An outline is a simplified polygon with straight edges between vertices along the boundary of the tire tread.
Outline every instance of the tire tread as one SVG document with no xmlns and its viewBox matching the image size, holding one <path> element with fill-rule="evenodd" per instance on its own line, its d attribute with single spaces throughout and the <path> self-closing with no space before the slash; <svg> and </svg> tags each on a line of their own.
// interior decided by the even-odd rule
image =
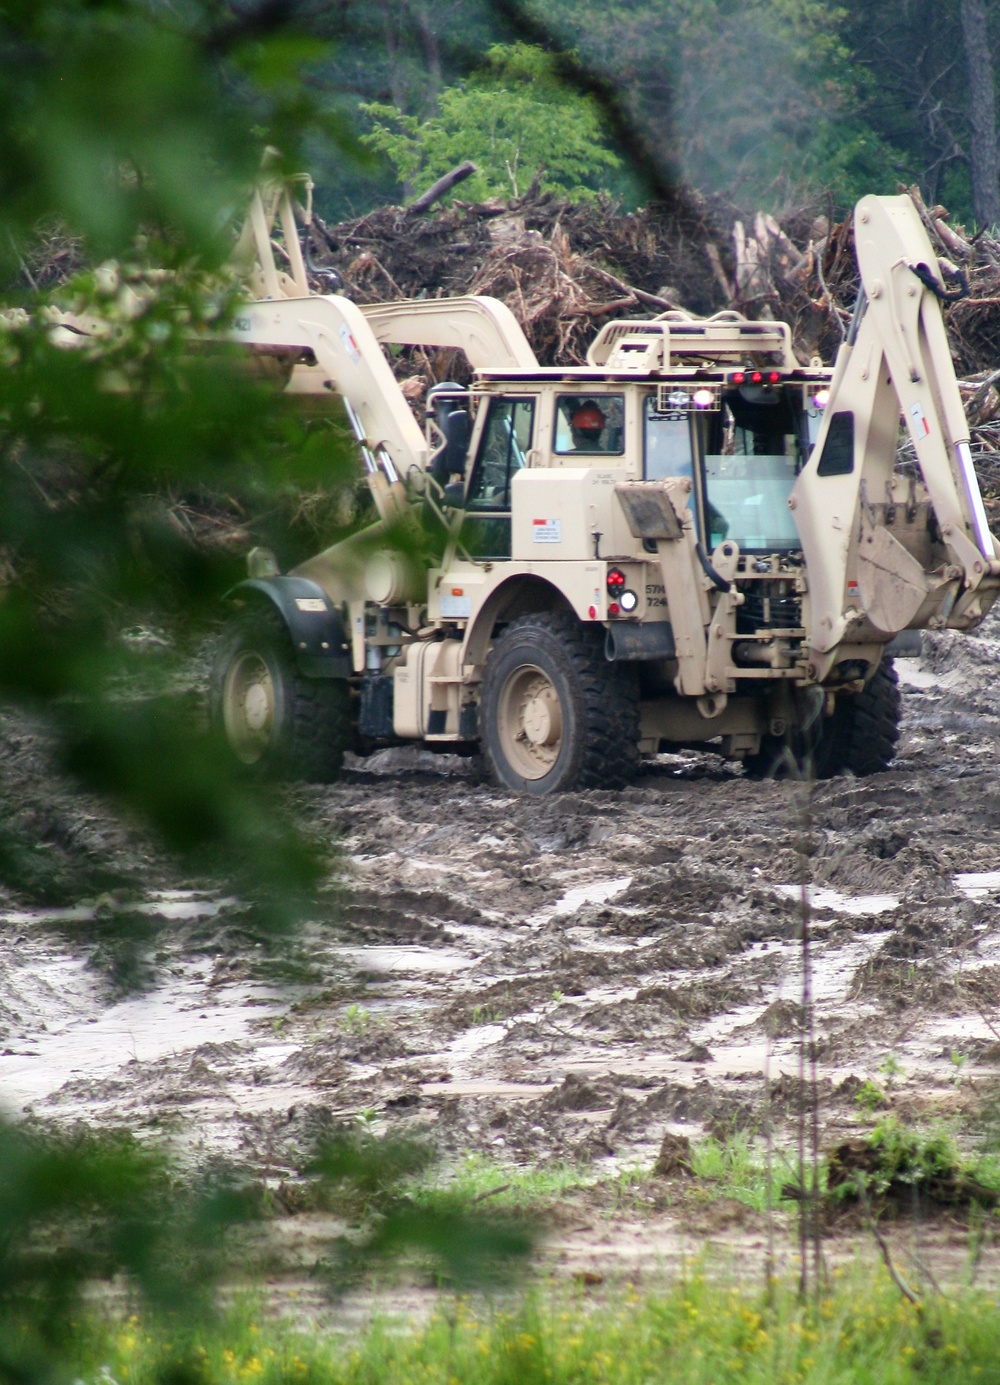
<svg viewBox="0 0 1000 1385">
<path fill-rule="evenodd" d="M 349 687 L 344 679 L 308 679 L 296 668 L 294 648 L 283 618 L 273 607 L 258 606 L 240 615 L 223 635 L 212 676 L 211 718 L 214 729 L 224 737 L 222 713 L 222 690 L 228 664 L 239 649 L 251 646 L 272 651 L 280 668 L 286 705 L 286 721 L 279 731 L 279 739 L 255 765 L 246 767 L 253 773 L 320 783 L 334 782 L 341 774 L 344 752 L 353 746 Z"/>
<path fill-rule="evenodd" d="M 606 661 L 603 651 L 603 626 L 587 626 L 567 611 L 522 615 L 509 623 L 494 645 L 494 653 L 530 631 L 554 637 L 572 666 L 581 697 L 579 711 L 584 730 L 582 753 L 573 782 L 559 786 L 564 789 L 621 788 L 632 778 L 639 760 L 639 707 L 633 669 Z M 490 751 L 488 735 L 481 737 L 485 754 L 497 783 L 506 782 Z M 486 703 L 491 680 L 489 658 L 484 673 L 481 706 Z"/>
</svg>

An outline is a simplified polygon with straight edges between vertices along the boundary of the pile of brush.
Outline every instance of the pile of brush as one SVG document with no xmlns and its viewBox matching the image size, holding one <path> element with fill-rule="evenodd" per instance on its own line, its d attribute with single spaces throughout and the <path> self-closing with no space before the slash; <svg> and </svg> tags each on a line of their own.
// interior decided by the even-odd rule
<svg viewBox="0 0 1000 1385">
<path fill-rule="evenodd" d="M 360 303 L 472 293 L 494 295 L 511 307 L 543 364 L 580 364 L 598 328 L 610 317 L 646 317 L 678 306 L 702 315 L 733 308 L 751 317 L 787 320 L 800 359 L 831 361 L 847 329 L 858 287 L 851 217 L 837 222 L 821 200 L 778 218 L 761 212 L 749 217 L 722 200 L 679 186 L 669 200 L 629 214 L 604 197 L 573 203 L 545 193 L 535 184 L 522 199 L 474 204 L 458 200 L 446 209 L 385 207 L 340 225 L 316 224 L 316 263 L 338 269 L 351 296 Z M 926 207 L 916 187 L 908 189 L 942 262 L 965 277 L 970 292 L 945 310 L 948 332 L 986 489 L 1000 491 L 1000 466 L 986 456 L 1000 446 L 1000 240 L 984 232 L 970 237 L 940 206 Z M 419 353 L 407 353 L 396 363 L 400 375 L 461 376 L 463 363 L 452 358 L 432 362 Z"/>
</svg>

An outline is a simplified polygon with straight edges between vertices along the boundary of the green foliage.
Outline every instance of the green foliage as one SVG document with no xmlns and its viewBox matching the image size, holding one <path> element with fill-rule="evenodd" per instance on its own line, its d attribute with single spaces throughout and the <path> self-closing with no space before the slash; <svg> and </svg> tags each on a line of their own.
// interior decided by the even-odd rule
<svg viewBox="0 0 1000 1385">
<path fill-rule="evenodd" d="M 423 1178 L 415 1182 L 411 1190 L 414 1200 L 424 1206 L 445 1205 L 460 1209 L 488 1200 L 491 1207 L 518 1211 L 525 1215 L 536 1214 L 546 1206 L 557 1203 L 567 1195 L 593 1186 L 601 1181 L 591 1168 L 561 1162 L 523 1167 L 477 1155 L 468 1155 L 456 1166 L 445 1171 L 432 1170 Z"/>
<path fill-rule="evenodd" d="M 273 141 L 294 167 L 305 130 L 318 127 L 344 149 L 353 146 L 348 129 L 336 114 L 323 113 L 301 80 L 301 67 L 322 57 L 326 46 L 270 20 L 266 28 L 231 21 L 211 0 L 194 0 L 183 8 L 144 5 L 137 0 L 33 0 L 6 6 L 0 24 L 0 51 L 6 76 L 0 96 L 0 117 L 5 153 L 0 179 L 0 272 L 10 272 L 13 240 L 53 213 L 87 238 L 94 255 L 120 253 L 152 225 L 170 227 L 172 241 L 204 258 L 226 255 L 220 211 L 244 200 L 244 187 L 255 171 L 263 142 Z"/>
<path fill-rule="evenodd" d="M 0 1380 L 24 1382 L 69 1379 L 77 1347 L 75 1327 L 84 1310 L 84 1289 L 92 1280 L 125 1273 L 155 1314 L 182 1312 L 188 1321 L 204 1318 L 212 1306 L 209 1292 L 224 1261 L 227 1233 L 253 1216 L 253 1202 L 237 1183 L 220 1177 L 184 1188 L 177 1186 L 163 1157 L 128 1140 L 96 1139 L 86 1135 L 46 1139 L 0 1123 Z"/>
<path fill-rule="evenodd" d="M 921 1184 L 930 1179 L 951 1178 L 964 1171 L 965 1166 L 953 1135 L 942 1126 L 925 1131 L 902 1122 L 895 1113 L 890 1112 L 877 1122 L 867 1140 L 879 1156 L 879 1167 L 871 1182 L 872 1190 L 879 1195 L 885 1192 L 891 1184 Z"/>
<path fill-rule="evenodd" d="M 369 1264 L 404 1254 L 432 1264 L 442 1279 L 455 1284 L 480 1283 L 510 1275 L 531 1248 L 532 1238 L 523 1222 L 506 1211 L 481 1210 L 446 1192 L 436 1192 L 425 1183 L 419 1197 L 415 1191 L 435 1158 L 427 1144 L 404 1140 L 376 1140 L 367 1130 L 361 1129 L 331 1138 L 320 1151 L 309 1171 L 321 1178 L 324 1201 L 330 1209 L 361 1221 L 361 1229 L 339 1241 L 317 1270 L 334 1289 L 346 1285 Z"/>
<path fill-rule="evenodd" d="M 885 170 L 900 182 L 920 184 L 928 203 L 945 202 L 957 220 L 972 223 L 971 181 L 968 163 L 970 145 L 968 72 L 964 56 L 961 7 L 958 3 L 936 4 L 929 0 L 883 0 L 876 8 L 855 2 L 848 5 L 843 35 L 851 53 L 856 96 L 853 117 L 868 139 L 878 141 L 893 152 L 891 167 Z M 1000 41 L 1000 13 L 994 5 L 987 5 L 995 67 Z M 871 191 L 895 191 L 894 185 L 872 187 Z"/>
<path fill-rule="evenodd" d="M 888 1101 L 885 1092 L 875 1083 L 871 1079 L 866 1079 L 855 1094 L 855 1102 L 861 1112 L 870 1118 L 876 1110 L 887 1105 Z"/>
<path fill-rule="evenodd" d="M 485 66 L 470 78 L 439 93 L 438 112 L 422 120 L 379 102 L 363 107 L 375 127 L 363 141 L 390 160 L 401 182 L 419 192 L 463 160 L 472 159 L 480 171 L 461 188 L 462 197 L 518 196 L 524 193 L 536 172 L 544 168 L 544 186 L 577 200 L 599 191 L 606 172 L 620 167 L 621 161 L 605 142 L 598 109 L 592 98 L 573 92 L 557 77 L 551 58 L 540 48 L 518 42 L 510 46 L 494 45 L 487 51 Z"/>
<path fill-rule="evenodd" d="M 695 1144 L 692 1154 L 692 1166 L 696 1179 L 711 1186 L 711 1195 L 729 1198 L 759 1212 L 778 1205 L 783 1185 L 796 1181 L 796 1171 L 792 1159 L 785 1151 L 774 1151 L 769 1181 L 765 1149 L 746 1130 L 738 1130 L 723 1141 L 709 1137 Z"/>
<path fill-rule="evenodd" d="M 174 1343 L 173 1361 L 203 1379 L 190 1339 L 195 1329 L 211 1337 L 217 1282 L 238 1248 L 240 1229 L 255 1223 L 259 1243 L 267 1198 L 221 1168 L 199 1179 L 183 1178 L 160 1151 L 139 1145 L 129 1137 L 60 1136 L 31 1133 L 0 1123 L 0 1380 L 23 1385 L 77 1378 L 88 1334 L 94 1285 L 118 1278 L 144 1302 L 145 1330 Z M 404 1189 L 434 1158 L 427 1146 L 400 1140 L 379 1140 L 366 1133 L 341 1136 L 327 1143 L 311 1168 L 322 1200 L 360 1228 L 320 1266 L 327 1286 L 338 1291 L 364 1270 L 404 1251 L 437 1264 L 441 1273 L 461 1283 L 482 1281 L 517 1263 L 531 1242 L 522 1227 L 509 1216 L 413 1201 Z M 128 1333 L 115 1347 L 135 1346 L 138 1336 Z"/>
<path fill-rule="evenodd" d="M 343 1029 L 348 1033 L 361 1036 L 368 1032 L 375 1021 L 370 1011 L 357 1003 L 352 1003 L 346 1007 L 340 1022 Z"/>
<path fill-rule="evenodd" d="M 841 152 L 857 133 L 849 127 L 854 100 L 851 59 L 842 35 L 846 10 L 821 0 L 685 0 L 667 7 L 653 0 L 597 6 L 569 0 L 529 0 L 528 12 L 553 27 L 560 42 L 577 44 L 584 62 L 603 76 L 649 146 L 670 161 L 678 174 L 705 191 L 720 191 L 743 204 L 773 206 L 848 181 L 837 159 L 852 169 L 861 151 Z"/>
<path fill-rule="evenodd" d="M 646 1294 L 627 1287 L 604 1295 L 596 1307 L 582 1295 L 552 1295 L 478 1309 L 463 1299 L 442 1303 L 428 1321 L 412 1328 L 377 1320 L 359 1335 L 311 1332 L 276 1323 L 248 1304 L 213 1331 L 196 1333 L 185 1345 L 204 1385 L 308 1381 L 312 1385 L 596 1385 L 647 1385 L 655 1380 L 700 1385 L 738 1380 L 761 1385 L 958 1385 L 996 1381 L 1000 1323 L 991 1294 L 966 1294 L 915 1306 L 902 1299 L 881 1266 L 863 1264 L 847 1277 L 835 1269 L 832 1285 L 816 1305 L 804 1304 L 792 1283 L 774 1282 L 765 1290 L 712 1273 L 689 1275 L 669 1289 Z M 83 1370 L 84 1385 L 97 1385 L 99 1362 L 131 1385 L 154 1385 L 176 1365 L 178 1337 L 146 1332 L 140 1321 L 107 1330 L 87 1354 L 94 1365 Z"/>
<path fill-rule="evenodd" d="M 77 779 L 140 812 L 170 848 L 235 880 L 279 921 L 288 921 L 317 880 L 324 862 L 289 826 L 262 788 L 250 794 L 222 757 L 194 739 L 191 727 L 156 699 L 111 699 L 110 687 L 135 685 L 139 661 L 111 638 L 120 611 L 168 614 L 177 628 L 197 629 L 234 577 L 227 564 L 208 560 L 167 525 L 144 519 L 151 491 L 276 494 L 293 482 L 306 488 L 334 483 L 354 465 L 339 433 L 310 423 L 247 376 L 232 351 L 191 352 L 191 336 L 222 332 L 234 310 L 234 284 L 219 268 L 231 245 L 233 212 L 245 206 L 265 138 L 279 139 L 288 159 L 295 159 L 306 129 L 321 129 L 344 150 L 353 144 L 340 117 L 321 114 L 300 74 L 324 49 L 275 22 L 246 26 L 205 0 L 175 10 L 132 0 L 40 0 L 8 7 L 0 21 L 0 49 L 8 76 L 0 93 L 0 130 L 6 155 L 0 179 L 0 282 L 18 272 L 22 253 L 42 217 L 82 238 L 89 261 L 116 256 L 52 296 L 55 305 L 92 318 L 92 334 L 85 340 L 49 326 L 47 299 L 19 290 L 31 317 L 8 316 L 0 328 L 0 559 L 12 575 L 0 604 L 0 698 L 44 703 L 61 738 L 61 760 Z M 38 895 L 46 893 L 15 832 L 0 819 L 0 851 Z"/>
</svg>

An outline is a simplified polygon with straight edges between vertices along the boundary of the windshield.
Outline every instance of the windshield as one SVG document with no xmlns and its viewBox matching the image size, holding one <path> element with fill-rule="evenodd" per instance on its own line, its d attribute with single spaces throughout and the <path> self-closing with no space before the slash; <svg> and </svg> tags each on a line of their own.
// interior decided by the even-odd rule
<svg viewBox="0 0 1000 1385">
<path fill-rule="evenodd" d="M 705 496 L 710 549 L 726 539 L 736 542 L 743 551 L 779 551 L 799 548 L 800 541 L 788 500 L 797 472 L 801 449 L 797 433 L 797 421 L 790 397 L 777 392 L 748 399 L 746 390 L 728 395 L 710 430 L 709 449 L 705 457 Z"/>
</svg>

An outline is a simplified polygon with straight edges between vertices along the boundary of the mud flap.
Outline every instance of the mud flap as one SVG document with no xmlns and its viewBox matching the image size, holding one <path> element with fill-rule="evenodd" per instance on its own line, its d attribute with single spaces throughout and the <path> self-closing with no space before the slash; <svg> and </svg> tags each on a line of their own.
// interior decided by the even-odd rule
<svg viewBox="0 0 1000 1385">
<path fill-rule="evenodd" d="M 676 658 L 676 647 L 671 622 L 657 621 L 647 623 L 613 624 L 608 627 L 605 643 L 605 658 L 609 661 L 672 660 Z"/>
</svg>

